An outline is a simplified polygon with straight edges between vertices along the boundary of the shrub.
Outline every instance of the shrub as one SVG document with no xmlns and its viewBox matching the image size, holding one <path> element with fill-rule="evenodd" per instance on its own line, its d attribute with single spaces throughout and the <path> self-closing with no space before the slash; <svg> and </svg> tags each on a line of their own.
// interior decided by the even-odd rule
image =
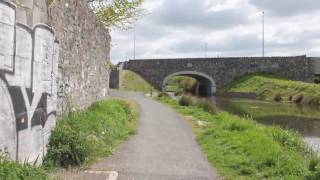
<svg viewBox="0 0 320 180">
<path fill-rule="evenodd" d="M 196 100 L 195 97 L 194 97 L 190 95 L 183 95 L 179 100 L 179 104 L 183 106 L 189 106 L 194 105 L 196 104 Z"/>
<path fill-rule="evenodd" d="M 169 97 L 169 94 L 165 92 L 162 92 L 158 94 L 158 97 Z"/>
<path fill-rule="evenodd" d="M 93 104 L 85 111 L 81 112 L 71 113 L 63 120 L 58 121 L 57 126 L 53 132 L 50 139 L 47 156 L 45 158 L 45 163 L 49 168 L 50 165 L 63 167 L 74 166 L 82 166 L 80 165 L 91 163 L 101 157 L 105 157 L 111 154 L 114 147 L 120 142 L 130 135 L 135 133 L 136 122 L 139 109 L 134 103 L 121 100 L 109 100 L 105 101 L 101 101 Z"/>
<path fill-rule="evenodd" d="M 274 101 L 279 102 L 283 100 L 281 94 L 280 95 L 279 93 L 274 96 Z"/>
<path fill-rule="evenodd" d="M 196 102 L 197 106 L 201 107 L 204 111 L 212 113 L 216 113 L 218 112 L 217 108 L 213 102 L 211 100 L 207 99 L 199 99 L 197 103 Z"/>
<path fill-rule="evenodd" d="M 88 147 L 85 141 L 81 139 L 79 131 L 76 131 L 71 128 L 64 122 L 60 121 L 55 129 L 52 133 L 48 147 L 47 155 L 45 159 L 45 163 L 50 164 L 61 167 L 75 166 L 79 166 L 84 163 L 84 162 L 88 156 Z"/>
<path fill-rule="evenodd" d="M 181 96 L 183 93 L 179 91 L 180 92 L 174 92 L 174 96 Z"/>
<path fill-rule="evenodd" d="M 301 104 L 304 98 L 304 95 L 303 94 L 299 94 L 293 97 L 293 102 L 297 104 Z"/>
<path fill-rule="evenodd" d="M 318 106 L 319 104 L 319 98 L 310 96 L 308 96 L 304 98 L 302 102 L 302 104 L 306 104 L 312 106 Z"/>
<path fill-rule="evenodd" d="M 9 157 L 8 153 L 2 152 L 0 152 L 0 179 L 7 180 L 30 180 L 34 179 L 39 180 L 43 180 L 48 179 L 47 174 L 44 169 L 41 168 L 31 164 L 23 163 L 25 164 L 20 164 L 11 160 Z"/>
</svg>

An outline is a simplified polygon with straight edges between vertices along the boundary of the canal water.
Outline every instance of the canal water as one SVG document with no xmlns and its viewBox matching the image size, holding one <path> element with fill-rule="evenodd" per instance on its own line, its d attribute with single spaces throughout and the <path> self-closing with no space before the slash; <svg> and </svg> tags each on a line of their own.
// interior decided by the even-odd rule
<svg viewBox="0 0 320 180">
<path fill-rule="evenodd" d="M 267 125 L 276 125 L 286 129 L 291 129 L 299 132 L 313 149 L 320 152 L 320 108 L 314 108 L 307 106 L 301 106 L 294 104 L 288 103 L 284 103 L 268 102 L 256 100 L 236 98 L 213 97 L 214 102 L 219 108 L 223 110 L 240 116 L 251 117 L 255 120 L 262 124 Z"/>
</svg>

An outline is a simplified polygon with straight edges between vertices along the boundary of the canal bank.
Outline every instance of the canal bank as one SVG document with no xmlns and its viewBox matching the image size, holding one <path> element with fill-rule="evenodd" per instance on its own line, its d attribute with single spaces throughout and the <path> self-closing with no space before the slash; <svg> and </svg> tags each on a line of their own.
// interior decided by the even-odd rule
<svg viewBox="0 0 320 180">
<path fill-rule="evenodd" d="M 228 87 L 223 90 L 224 93 L 239 93 L 250 94 L 254 93 L 256 95 L 257 99 L 269 101 L 285 102 L 289 102 L 301 105 L 320 106 L 320 84 L 301 82 L 303 81 L 294 81 L 276 76 L 268 74 L 259 74 L 252 74 L 244 76 L 238 78 Z"/>
<path fill-rule="evenodd" d="M 320 165 L 320 160 L 312 152 L 299 134 L 276 127 L 270 127 L 257 123 L 249 118 L 243 118 L 224 112 L 209 113 L 199 106 L 195 104 L 187 106 L 182 106 L 175 100 L 169 97 L 164 96 L 156 99 L 170 106 L 178 112 L 184 115 L 188 120 L 192 126 L 197 136 L 197 139 L 203 150 L 207 155 L 209 160 L 218 170 L 218 171 L 228 179 L 312 179 L 320 179 L 319 172 L 316 171 Z"/>
<path fill-rule="evenodd" d="M 281 103 L 269 101 L 265 101 L 250 99 L 241 98 L 223 97 L 212 97 L 211 99 L 214 104 L 220 109 L 229 113 L 237 115 L 241 117 L 249 117 L 258 122 L 259 123 L 269 126 L 278 126 L 282 128 L 291 130 L 296 131 L 301 134 L 311 147 L 316 151 L 320 152 L 320 107 L 315 107 L 298 105 L 291 103 Z"/>
</svg>

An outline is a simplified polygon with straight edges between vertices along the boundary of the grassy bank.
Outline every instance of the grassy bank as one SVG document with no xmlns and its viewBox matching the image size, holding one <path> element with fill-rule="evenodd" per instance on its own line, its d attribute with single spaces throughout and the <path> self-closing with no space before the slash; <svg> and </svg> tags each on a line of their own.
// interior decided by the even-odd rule
<svg viewBox="0 0 320 180">
<path fill-rule="evenodd" d="M 56 127 L 51 136 L 50 142 L 48 146 L 48 153 L 45 160 L 45 164 L 61 167 L 78 166 L 87 165 L 111 154 L 113 150 L 116 146 L 130 135 L 135 133 L 135 129 L 137 125 L 138 115 L 138 106 L 134 103 L 116 99 L 104 101 L 95 103 L 85 111 L 70 113 L 65 119 L 58 121 L 57 127 Z"/>
<path fill-rule="evenodd" d="M 65 118 L 58 121 L 57 126 L 52 133 L 48 147 L 48 152 L 41 167 L 38 167 L 32 164 L 20 164 L 11 160 L 6 153 L 0 153 L 0 179 L 19 179 L 23 180 L 44 179 L 48 179 L 48 173 L 60 168 L 79 167 L 84 167 L 93 163 L 104 157 L 109 156 L 117 145 L 128 138 L 132 134 L 134 134 L 138 124 L 139 106 L 134 102 L 117 99 L 113 99 L 95 103 L 85 111 L 71 113 Z"/>
<path fill-rule="evenodd" d="M 232 83 L 225 91 L 230 92 L 243 92 L 248 93 L 255 92 L 259 98 L 263 100 L 270 100 L 281 101 L 294 102 L 298 104 L 320 105 L 320 84 L 307 83 L 298 81 L 293 81 L 266 74 L 252 74 L 239 78 Z"/>
<path fill-rule="evenodd" d="M 197 139 L 203 150 L 207 154 L 209 162 L 217 169 L 220 174 L 228 179 L 320 179 L 320 161 L 310 151 L 300 135 L 296 133 L 275 127 L 269 127 L 261 125 L 250 119 L 246 119 L 231 115 L 227 113 L 210 113 L 204 110 L 203 107 L 194 104 L 190 106 L 182 106 L 176 100 L 163 96 L 156 99 L 170 106 L 180 113 L 186 116 L 193 127 L 197 136 Z"/>
<path fill-rule="evenodd" d="M 131 71 L 127 70 L 123 70 L 121 77 L 121 81 L 120 90 L 126 91 L 139 92 L 149 93 L 152 91 L 150 90 L 156 91 L 156 88 L 151 85 L 150 83 L 145 80 L 139 75 Z"/>
</svg>

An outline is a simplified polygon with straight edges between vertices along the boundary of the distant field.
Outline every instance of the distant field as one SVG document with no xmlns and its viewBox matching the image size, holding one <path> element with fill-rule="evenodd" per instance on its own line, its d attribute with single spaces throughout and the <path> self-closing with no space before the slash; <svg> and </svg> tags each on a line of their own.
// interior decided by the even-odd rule
<svg viewBox="0 0 320 180">
<path fill-rule="evenodd" d="M 262 74 L 252 74 L 254 75 L 249 75 L 241 77 L 235 80 L 229 87 L 224 90 L 227 92 L 243 92 L 247 93 L 252 92 L 256 93 L 259 99 L 265 100 L 286 101 L 290 102 L 294 102 L 298 104 L 302 104 L 319 105 L 320 93 L 320 85 L 312 83 L 308 83 L 299 81 L 294 81 L 282 78 L 277 77 L 272 75 Z"/>
</svg>

